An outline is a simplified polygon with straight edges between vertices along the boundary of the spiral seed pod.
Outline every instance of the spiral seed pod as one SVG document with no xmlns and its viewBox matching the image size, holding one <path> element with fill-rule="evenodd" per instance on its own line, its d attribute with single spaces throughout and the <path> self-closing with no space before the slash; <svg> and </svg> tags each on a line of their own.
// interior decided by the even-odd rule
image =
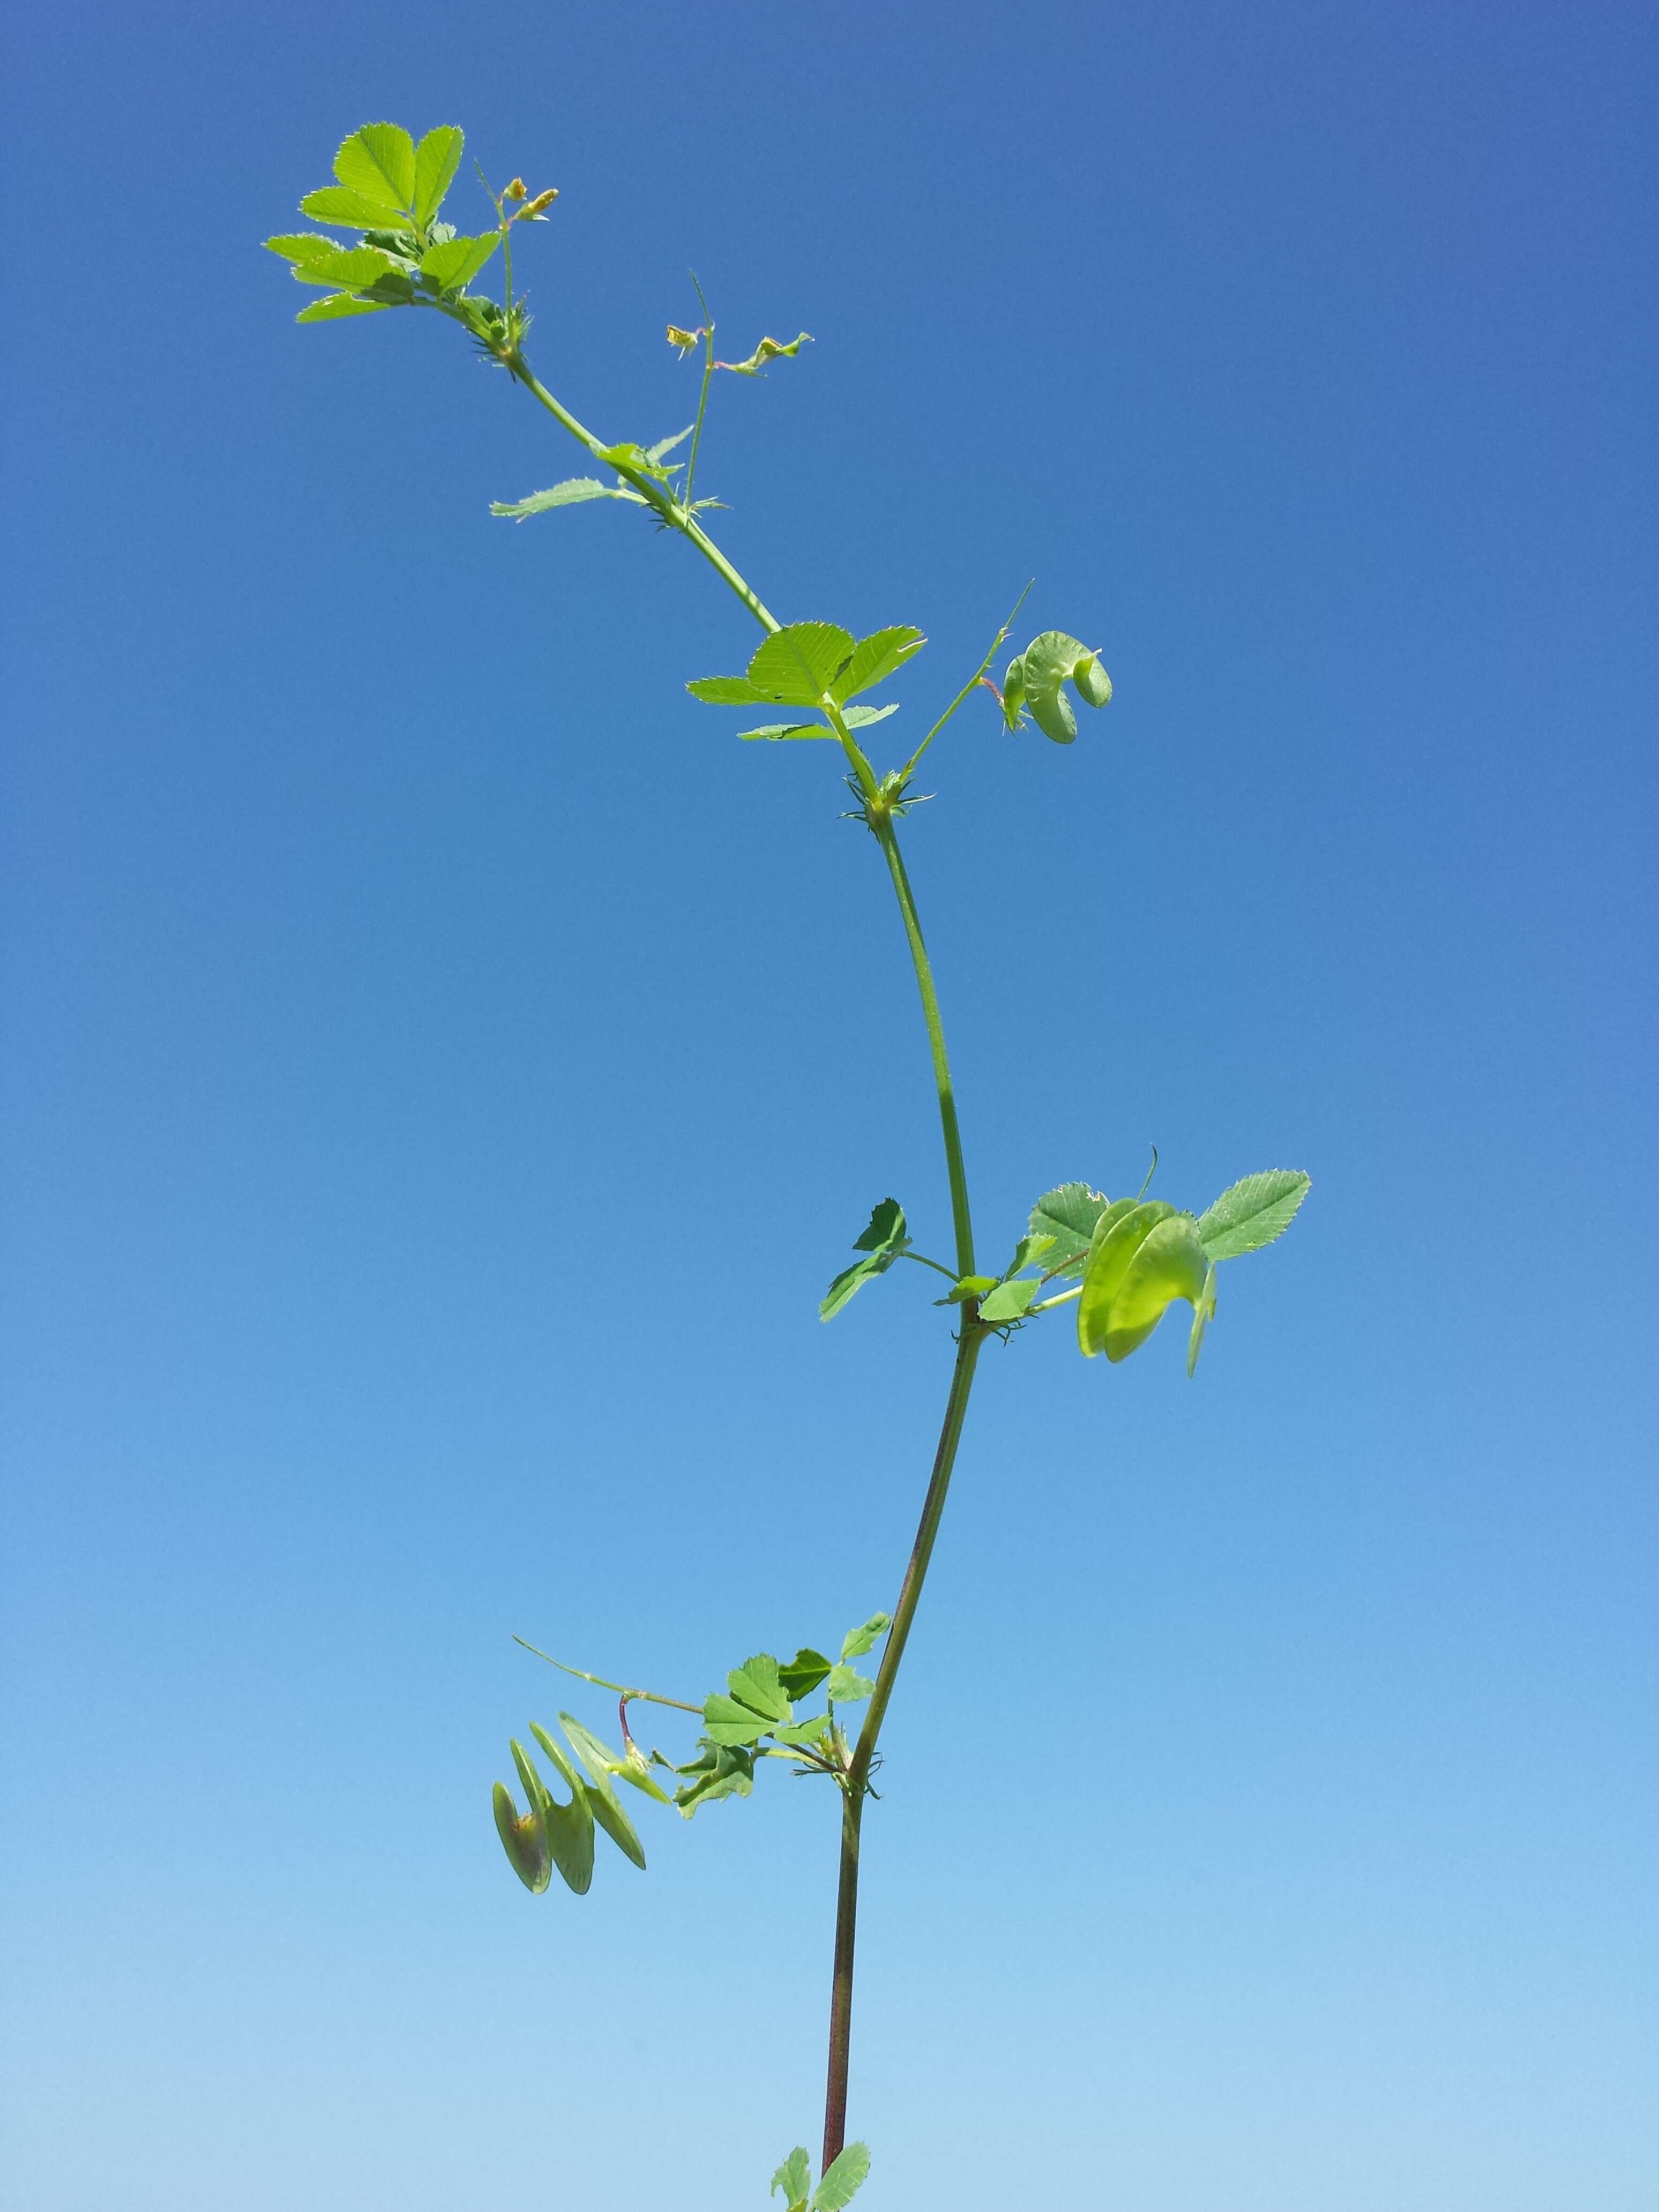
<svg viewBox="0 0 1659 2212">
<path fill-rule="evenodd" d="M 1011 728 L 1018 726 L 1019 702 L 1027 707 L 1036 726 L 1054 743 L 1069 744 L 1074 740 L 1077 728 L 1074 711 L 1063 687 L 1069 681 L 1086 704 L 1097 708 L 1110 702 L 1112 684 L 1096 653 L 1066 633 L 1052 631 L 1042 634 L 1010 667 L 1005 691 L 1005 710 Z M 1018 699 L 1015 700 L 1015 670 L 1018 671 Z"/>
</svg>

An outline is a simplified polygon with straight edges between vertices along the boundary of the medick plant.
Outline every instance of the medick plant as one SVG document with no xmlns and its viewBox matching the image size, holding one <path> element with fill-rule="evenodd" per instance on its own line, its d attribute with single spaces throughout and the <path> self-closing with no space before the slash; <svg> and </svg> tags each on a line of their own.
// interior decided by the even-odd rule
<svg viewBox="0 0 1659 2212">
<path fill-rule="evenodd" d="M 866 702 L 905 668 L 927 641 L 916 628 L 896 623 L 860 638 L 827 620 L 780 622 L 709 535 L 701 518 L 722 502 L 696 494 L 708 400 L 717 374 L 753 378 L 809 341 L 765 338 L 742 361 L 716 358 L 714 321 L 699 287 L 700 323 L 666 328 L 670 346 L 702 363 L 696 414 L 686 429 L 648 445 L 596 436 L 533 374 L 525 349 L 531 318 L 513 277 L 513 247 L 520 225 L 544 221 L 557 193 L 514 180 L 492 198 L 495 222 L 465 236 L 439 216 L 463 155 L 459 129 L 435 128 L 416 144 L 403 128 L 377 122 L 347 137 L 334 158 L 335 180 L 301 200 L 301 213 L 351 238 L 307 231 L 269 240 L 299 282 L 322 293 L 297 319 L 309 324 L 411 307 L 452 319 L 572 437 L 603 475 L 576 476 L 491 512 L 517 520 L 586 501 L 622 501 L 684 538 L 744 606 L 763 635 L 743 673 L 696 678 L 686 687 L 697 700 L 774 716 L 738 733 L 757 742 L 821 741 L 834 750 L 854 803 L 846 815 L 872 835 L 891 884 L 920 994 L 937 1098 L 954 1239 L 948 1261 L 916 1251 L 898 1202 L 883 1198 L 819 1306 L 825 1322 L 901 1259 L 936 1273 L 954 1350 L 943 1419 L 914 1545 L 890 1613 L 875 1613 L 845 1634 L 834 1657 L 809 1644 L 785 1661 L 764 1652 L 745 1659 L 704 1699 L 685 1701 L 550 1660 L 560 1670 L 617 1698 L 618 1751 L 570 1712 L 558 1714 L 562 1741 L 537 1723 L 529 1731 L 568 1795 L 556 1798 L 522 1743 L 510 1745 L 526 1809 L 500 1784 L 493 1791 L 496 1826 L 514 1871 L 532 1893 L 546 1890 L 555 1869 L 572 1892 L 586 1893 L 593 1874 L 596 1828 L 641 1869 L 646 1853 L 614 1785 L 619 1782 L 687 1819 L 717 1800 L 749 1796 L 763 1762 L 780 1761 L 833 1785 L 841 1839 L 821 2175 L 815 2190 L 807 2151 L 797 2148 L 773 2176 L 789 2212 L 841 2212 L 864 2179 L 869 2153 L 845 2140 L 861 1835 L 878 1744 L 929 1568 L 982 1347 L 1070 1306 L 1082 1355 L 1118 1364 L 1146 1343 L 1175 1301 L 1192 1308 L 1186 1367 L 1191 1376 L 1216 1304 L 1218 1266 L 1272 1243 L 1291 1223 L 1310 1185 L 1305 1174 L 1279 1170 L 1246 1176 L 1198 1214 L 1139 1192 L 1113 1200 L 1086 1182 L 1065 1182 L 1038 1198 L 1004 1267 L 987 1272 L 977 1257 L 955 1097 L 935 985 L 899 836 L 923 757 L 957 712 L 981 690 L 995 699 L 1010 736 L 1030 725 L 1058 744 L 1078 734 L 1073 698 L 1098 710 L 1113 691 L 1097 653 L 1066 631 L 1046 629 L 1007 663 L 1000 688 L 989 672 L 1026 594 L 999 629 L 988 651 L 901 767 L 878 771 L 869 735 L 896 707 Z M 629 1707 L 643 1704 L 693 1715 L 701 1730 L 689 1757 L 643 1749 L 629 1726 Z M 499 252 L 503 278 L 500 301 L 470 289 Z"/>
</svg>

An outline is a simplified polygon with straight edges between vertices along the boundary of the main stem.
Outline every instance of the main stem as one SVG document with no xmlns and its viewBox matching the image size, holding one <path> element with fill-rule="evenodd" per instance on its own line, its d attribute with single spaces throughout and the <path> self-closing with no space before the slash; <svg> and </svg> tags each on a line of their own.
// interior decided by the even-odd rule
<svg viewBox="0 0 1659 2212">
<path fill-rule="evenodd" d="M 945 1410 L 918 1529 L 899 1592 L 874 1691 L 844 1779 L 841 1848 L 823 2157 L 826 2170 L 845 2143 L 862 1814 L 879 1735 L 912 1626 L 941 1521 L 981 1348 L 990 1330 L 978 1320 L 976 1300 L 965 1301 Z M 884 854 L 898 902 L 918 985 L 932 1061 L 950 1189 L 958 1274 L 970 1275 L 975 1268 L 971 1213 L 951 1076 L 932 970 L 892 813 L 878 800 L 872 771 L 837 708 L 824 702 L 869 808 L 866 817 Z M 616 471 L 667 523 L 686 537 L 768 633 L 781 628 L 756 592 L 688 511 L 657 481 L 609 458 L 608 449 L 539 382 L 519 353 L 505 363 L 544 408 L 595 458 Z"/>
</svg>

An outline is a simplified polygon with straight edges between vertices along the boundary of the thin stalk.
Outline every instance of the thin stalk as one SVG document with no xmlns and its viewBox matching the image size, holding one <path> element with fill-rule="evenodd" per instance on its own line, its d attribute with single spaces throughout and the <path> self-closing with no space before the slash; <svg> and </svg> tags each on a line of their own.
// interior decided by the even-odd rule
<svg viewBox="0 0 1659 2212">
<path fill-rule="evenodd" d="M 916 976 L 929 1042 L 951 1194 L 958 1275 L 975 1273 L 971 1214 L 952 1080 L 934 982 L 913 894 L 891 818 L 879 814 L 871 823 L 888 865 L 902 914 Z"/>
<path fill-rule="evenodd" d="M 872 1696 L 848 1769 L 844 1791 L 822 2169 L 826 2169 L 845 2146 L 862 1809 L 878 1738 L 921 1593 L 945 1506 L 985 1329 L 971 1307 L 965 1310 L 941 1432 L 913 1549 L 907 1565 Z"/>
</svg>

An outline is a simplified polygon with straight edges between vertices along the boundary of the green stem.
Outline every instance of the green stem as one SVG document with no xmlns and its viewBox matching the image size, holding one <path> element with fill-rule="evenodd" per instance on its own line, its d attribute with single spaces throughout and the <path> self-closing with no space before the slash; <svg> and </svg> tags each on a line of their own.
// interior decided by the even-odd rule
<svg viewBox="0 0 1659 2212">
<path fill-rule="evenodd" d="M 958 1275 L 975 1273 L 971 1214 L 951 1075 L 932 970 L 909 881 L 890 817 L 882 812 L 871 823 L 886 860 L 903 920 L 921 997 L 933 1066 L 951 1194 Z"/>
<path fill-rule="evenodd" d="M 848 1769 L 844 1790 L 822 2170 L 827 2168 L 845 2145 L 862 1810 L 878 1738 L 915 1617 L 944 1511 L 981 1347 L 988 1334 L 971 1304 L 965 1309 L 942 1429 L 912 1553 L 907 1565 L 875 1687 Z"/>
</svg>

